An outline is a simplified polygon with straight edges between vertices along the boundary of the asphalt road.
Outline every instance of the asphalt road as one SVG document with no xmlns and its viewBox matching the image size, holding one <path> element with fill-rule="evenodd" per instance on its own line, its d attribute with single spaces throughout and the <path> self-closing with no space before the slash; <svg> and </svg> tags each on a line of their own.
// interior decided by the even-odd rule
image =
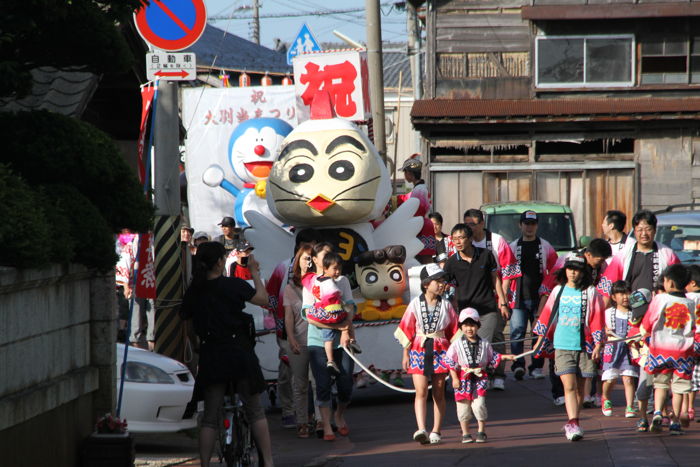
<svg viewBox="0 0 700 467">
<path fill-rule="evenodd" d="M 488 443 L 462 445 L 452 392 L 448 393 L 447 415 L 442 432 L 442 444 L 435 446 L 421 446 L 411 440 L 415 425 L 411 396 L 394 392 L 377 384 L 355 391 L 352 405 L 346 416 L 351 433 L 330 443 L 317 439 L 297 439 L 294 431 L 281 428 L 279 411 L 268 415 L 277 466 L 425 466 L 439 465 L 518 466 L 658 466 L 700 466 L 700 424 L 694 421 L 683 436 L 670 436 L 666 429 L 662 434 L 636 433 L 636 419 L 624 419 L 623 393 L 617 388 L 613 397 L 615 408 L 613 417 L 604 417 L 599 409 L 584 409 L 581 422 L 586 438 L 576 443 L 566 441 L 562 429 L 566 417 L 564 408 L 552 405 L 548 379 L 515 381 L 509 374 L 506 392 L 490 391 L 487 397 L 489 416 L 487 425 Z M 137 436 L 137 467 L 198 466 L 196 432 L 187 434 Z"/>
</svg>

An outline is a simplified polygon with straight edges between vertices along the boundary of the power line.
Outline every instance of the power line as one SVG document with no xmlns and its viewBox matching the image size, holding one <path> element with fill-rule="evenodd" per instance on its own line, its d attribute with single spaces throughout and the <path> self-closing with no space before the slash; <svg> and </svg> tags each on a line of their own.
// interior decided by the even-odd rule
<svg viewBox="0 0 700 467">
<path fill-rule="evenodd" d="M 310 16 L 321 16 L 362 12 L 366 10 L 363 8 L 347 8 L 349 9 L 333 10 L 325 10 L 304 12 L 292 13 L 294 12 L 271 14 L 265 14 L 257 16 L 260 18 L 286 18 Z M 234 19 L 235 20 L 250 20 L 254 19 L 254 16 L 245 16 L 223 15 L 216 15 L 207 17 L 208 20 L 213 21 Z M 382 6 L 391 5 L 391 3 L 383 3 Z"/>
</svg>

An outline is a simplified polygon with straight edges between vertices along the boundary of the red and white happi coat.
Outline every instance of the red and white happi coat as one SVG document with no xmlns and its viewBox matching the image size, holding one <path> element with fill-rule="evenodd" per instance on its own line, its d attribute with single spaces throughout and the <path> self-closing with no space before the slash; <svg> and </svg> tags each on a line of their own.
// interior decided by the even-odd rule
<svg viewBox="0 0 700 467">
<path fill-rule="evenodd" d="M 445 359 L 450 344 L 458 335 L 458 317 L 452 306 L 448 300 L 441 299 L 439 304 L 437 320 L 434 332 L 427 330 L 422 316 L 420 300 L 423 294 L 410 302 L 394 334 L 395 337 L 404 348 L 409 348 L 409 374 L 424 374 L 425 350 L 425 341 L 429 338 L 433 339 L 433 373 L 449 373 L 449 367 Z"/>
<path fill-rule="evenodd" d="M 544 284 L 544 278 L 548 277 L 550 271 L 554 268 L 558 258 L 556 251 L 548 241 L 538 236 L 539 242 L 539 247 L 538 256 L 540 260 L 540 271 L 542 274 Z M 516 308 L 518 305 L 518 293 L 520 293 L 519 286 L 522 282 L 516 278 L 510 282 L 509 303 L 510 308 Z M 520 271 L 522 273 L 521 256 L 518 252 L 518 243 L 520 238 L 510 243 L 509 247 L 515 259 Z"/>
<path fill-rule="evenodd" d="M 564 265 L 569 257 L 576 253 L 572 252 L 565 255 L 558 257 L 554 265 L 544 277 L 539 290 L 539 295 L 549 295 L 557 284 L 557 280 L 556 276 L 559 270 L 564 267 Z M 608 267 L 608 262 L 603 262 L 598 269 L 592 271 L 594 283 L 595 287 Z"/>
<path fill-rule="evenodd" d="M 626 280 L 632 258 L 635 252 L 636 241 L 628 241 L 623 250 L 615 255 L 603 274 L 597 286 L 597 290 L 604 296 L 609 297 L 611 288 L 613 283 L 618 280 Z M 680 261 L 672 249 L 658 242 L 655 242 L 657 250 L 649 254 L 658 255 L 654 260 L 655 264 L 654 281 L 658 281 L 660 275 L 668 266 L 679 263 Z"/>
<path fill-rule="evenodd" d="M 138 248 L 138 234 L 120 234 L 116 242 L 116 251 L 118 255 L 118 261 L 115 268 L 115 278 L 117 285 L 133 287 L 133 280 L 134 270 L 137 260 L 136 256 Z"/>
<path fill-rule="evenodd" d="M 603 342 L 604 337 L 605 317 L 605 312 L 603 300 L 600 294 L 592 286 L 583 291 L 586 295 L 586 305 L 585 320 L 583 320 L 584 330 L 584 336 L 586 344 L 586 351 L 591 354 L 595 345 Z M 558 296 L 560 291 L 563 286 L 557 285 L 552 291 L 533 329 L 533 334 L 544 337 L 542 344 L 534 356 L 536 358 L 554 358 L 554 349 L 553 345 L 554 337 L 558 316 L 553 316 L 554 305 L 559 297 Z"/>
<path fill-rule="evenodd" d="M 521 270 L 516 258 L 507 241 L 499 234 L 493 232 L 485 231 L 485 235 L 484 239 L 478 242 L 472 241 L 473 246 L 490 250 L 494 257 L 498 266 L 498 272 L 503 280 L 515 279 L 521 276 Z"/>
<path fill-rule="evenodd" d="M 488 340 L 479 338 L 476 355 L 471 355 L 466 336 L 462 336 L 451 343 L 446 356 L 450 369 L 457 371 L 460 376 L 460 387 L 454 391 L 456 401 L 466 400 L 472 401 L 477 397 L 485 397 L 488 384 L 488 375 L 487 370 L 497 368 L 501 361 L 501 354 L 494 351 Z"/>
<path fill-rule="evenodd" d="M 696 304 L 694 300 L 686 297 L 667 293 L 655 295 L 642 321 L 641 328 L 642 332 L 650 336 L 648 343 L 649 354 L 646 360 L 645 371 L 650 374 L 667 373 L 673 373 L 684 379 L 691 379 L 696 358 L 700 353 L 700 334 L 698 334 L 698 319 L 696 313 Z"/>
<path fill-rule="evenodd" d="M 398 207 L 409 198 L 415 198 L 419 200 L 419 207 L 414 216 L 423 218 L 423 226 L 417 236 L 423 245 L 423 249 L 417 255 L 434 255 L 436 251 L 436 241 L 434 233 L 434 228 L 432 222 L 427 216 L 431 210 L 431 198 L 426 184 L 422 182 L 414 186 L 415 187 L 408 193 L 396 197 Z"/>
<path fill-rule="evenodd" d="M 348 314 L 343 308 L 342 298 L 343 294 L 341 290 L 333 279 L 329 277 L 323 278 L 318 274 L 311 272 L 307 272 L 302 278 L 302 282 L 303 288 L 313 296 L 315 301 L 312 306 L 307 308 L 306 315 L 307 319 L 311 322 L 316 322 L 324 324 L 339 324 L 347 318 Z"/>
<path fill-rule="evenodd" d="M 275 268 L 266 283 L 266 290 L 268 294 L 268 304 L 265 308 L 271 312 L 275 319 L 276 335 L 280 338 L 284 337 L 285 324 L 284 320 L 285 316 L 284 303 L 283 299 L 285 286 L 291 281 L 293 273 L 293 257 L 279 263 Z"/>
</svg>

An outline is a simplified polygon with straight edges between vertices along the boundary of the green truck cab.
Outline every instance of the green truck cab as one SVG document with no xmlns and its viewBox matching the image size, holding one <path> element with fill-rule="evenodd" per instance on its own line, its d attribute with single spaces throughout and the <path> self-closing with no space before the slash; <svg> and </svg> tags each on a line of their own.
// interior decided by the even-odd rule
<svg viewBox="0 0 700 467">
<path fill-rule="evenodd" d="M 482 205 L 480 209 L 485 213 L 485 226 L 488 230 L 500 234 L 509 242 L 521 237 L 519 223 L 521 213 L 529 210 L 536 211 L 538 218 L 538 235 L 550 242 L 557 252 L 561 255 L 577 248 L 577 240 L 572 210 L 569 206 L 543 201 L 518 201 L 514 202 L 490 203 Z"/>
</svg>

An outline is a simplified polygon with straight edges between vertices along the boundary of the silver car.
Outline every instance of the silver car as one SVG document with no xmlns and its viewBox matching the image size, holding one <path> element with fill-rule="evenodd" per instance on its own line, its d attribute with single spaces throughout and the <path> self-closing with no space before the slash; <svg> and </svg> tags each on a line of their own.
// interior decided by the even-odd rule
<svg viewBox="0 0 700 467">
<path fill-rule="evenodd" d="M 672 248 L 680 260 L 686 265 L 693 264 L 700 264 L 700 210 L 696 211 L 692 210 L 675 210 L 673 209 L 682 206 L 670 206 L 667 210 L 656 213 L 657 219 L 657 227 L 656 240 Z"/>
</svg>

